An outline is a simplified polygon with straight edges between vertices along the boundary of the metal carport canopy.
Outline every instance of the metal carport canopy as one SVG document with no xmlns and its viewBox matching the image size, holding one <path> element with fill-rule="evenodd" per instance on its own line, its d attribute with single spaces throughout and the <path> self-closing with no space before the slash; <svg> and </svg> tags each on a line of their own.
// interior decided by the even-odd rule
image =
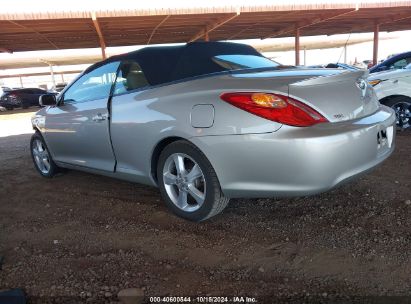
<svg viewBox="0 0 411 304">
<path fill-rule="evenodd" d="M 298 32 L 300 36 L 327 35 L 349 33 L 372 32 L 378 26 L 379 31 L 394 31 L 411 29 L 411 1 L 326 1 L 289 1 L 285 4 L 280 3 L 284 1 L 270 1 L 271 5 L 214 6 L 210 7 L 145 8 L 137 9 L 127 5 L 109 8 L 99 5 L 94 11 L 90 8 L 65 10 L 44 6 L 36 11 L 24 12 L 24 8 L 11 10 L 7 0 L 3 5 L 0 14 L 0 51 L 7 52 L 59 49 L 88 48 L 98 47 L 119 46 L 187 42 L 200 39 L 221 40 L 285 37 L 293 36 Z"/>
</svg>

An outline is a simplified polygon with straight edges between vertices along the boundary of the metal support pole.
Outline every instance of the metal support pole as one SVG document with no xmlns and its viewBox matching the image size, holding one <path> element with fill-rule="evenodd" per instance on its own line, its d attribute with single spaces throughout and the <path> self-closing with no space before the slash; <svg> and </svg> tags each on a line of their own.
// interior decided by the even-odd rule
<svg viewBox="0 0 411 304">
<path fill-rule="evenodd" d="M 92 12 L 91 17 L 96 31 L 99 38 L 99 40 L 102 56 L 103 59 L 106 59 L 106 55 L 105 48 L 106 50 L 106 45 L 103 34 L 95 12 Z"/>
<path fill-rule="evenodd" d="M 307 51 L 305 46 L 303 51 L 304 51 L 303 55 L 304 53 L 304 66 L 308 65 L 307 64 L 306 59 L 306 53 Z"/>
<path fill-rule="evenodd" d="M 297 25 L 295 29 L 295 64 L 296 66 L 300 65 L 300 30 Z"/>
<path fill-rule="evenodd" d="M 53 67 L 52 65 L 49 65 L 50 69 L 50 73 L 52 80 L 53 86 L 55 87 L 56 85 L 55 78 L 54 74 Z"/>
<path fill-rule="evenodd" d="M 105 47 L 101 47 L 101 51 L 102 57 L 104 59 L 108 58 L 106 56 Z"/>
<path fill-rule="evenodd" d="M 20 83 L 20 87 L 23 88 L 23 81 L 21 76 L 19 77 Z"/>
<path fill-rule="evenodd" d="M 346 44 L 344 47 L 344 63 L 347 64 L 347 51 L 348 47 Z"/>
<path fill-rule="evenodd" d="M 61 77 L 61 79 L 62 83 L 66 82 L 64 80 L 64 74 L 62 72 Z"/>
<path fill-rule="evenodd" d="M 374 24 L 374 33 L 373 50 L 373 65 L 376 65 L 378 61 L 378 52 L 379 34 L 379 25 L 376 20 Z"/>
<path fill-rule="evenodd" d="M 206 26 L 205 29 L 204 41 L 208 42 L 209 40 L 209 36 L 208 29 Z"/>
</svg>

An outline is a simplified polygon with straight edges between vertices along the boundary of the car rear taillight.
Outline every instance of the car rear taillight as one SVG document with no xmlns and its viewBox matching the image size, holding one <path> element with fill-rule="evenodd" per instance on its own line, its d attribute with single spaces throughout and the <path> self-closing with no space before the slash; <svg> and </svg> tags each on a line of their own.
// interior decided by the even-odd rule
<svg viewBox="0 0 411 304">
<path fill-rule="evenodd" d="M 328 121 L 325 117 L 307 105 L 293 98 L 278 94 L 254 92 L 232 92 L 228 93 L 223 93 L 220 98 L 236 107 L 263 118 L 284 124 L 301 127 L 305 127 Z"/>
</svg>

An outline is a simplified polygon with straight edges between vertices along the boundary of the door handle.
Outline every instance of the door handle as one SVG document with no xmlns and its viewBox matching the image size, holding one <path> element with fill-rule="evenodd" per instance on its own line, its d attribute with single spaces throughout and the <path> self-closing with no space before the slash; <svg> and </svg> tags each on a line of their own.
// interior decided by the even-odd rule
<svg viewBox="0 0 411 304">
<path fill-rule="evenodd" d="M 107 119 L 107 116 L 105 115 L 100 114 L 102 113 L 98 113 L 98 114 L 92 117 L 92 120 L 95 122 L 99 122 L 103 121 Z"/>
</svg>

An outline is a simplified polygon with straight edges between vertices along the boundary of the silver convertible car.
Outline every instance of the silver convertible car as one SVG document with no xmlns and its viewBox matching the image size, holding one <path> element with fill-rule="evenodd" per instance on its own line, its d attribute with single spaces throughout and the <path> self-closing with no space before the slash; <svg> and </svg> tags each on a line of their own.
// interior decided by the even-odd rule
<svg viewBox="0 0 411 304">
<path fill-rule="evenodd" d="M 395 114 L 391 109 L 380 104 L 363 71 L 354 72 L 332 69 L 300 69 L 282 66 L 266 58 L 248 45 L 220 42 L 199 42 L 176 46 L 143 48 L 137 51 L 113 57 L 89 67 L 57 96 L 44 95 L 39 98 L 44 107 L 31 119 L 35 133 L 31 140 L 31 153 L 36 168 L 41 175 L 52 178 L 61 168 L 77 169 L 158 187 L 165 202 L 174 213 L 189 220 L 201 221 L 220 213 L 227 205 L 230 198 L 243 197 L 285 197 L 310 195 L 326 191 L 378 165 L 390 155 L 394 148 Z"/>
</svg>

